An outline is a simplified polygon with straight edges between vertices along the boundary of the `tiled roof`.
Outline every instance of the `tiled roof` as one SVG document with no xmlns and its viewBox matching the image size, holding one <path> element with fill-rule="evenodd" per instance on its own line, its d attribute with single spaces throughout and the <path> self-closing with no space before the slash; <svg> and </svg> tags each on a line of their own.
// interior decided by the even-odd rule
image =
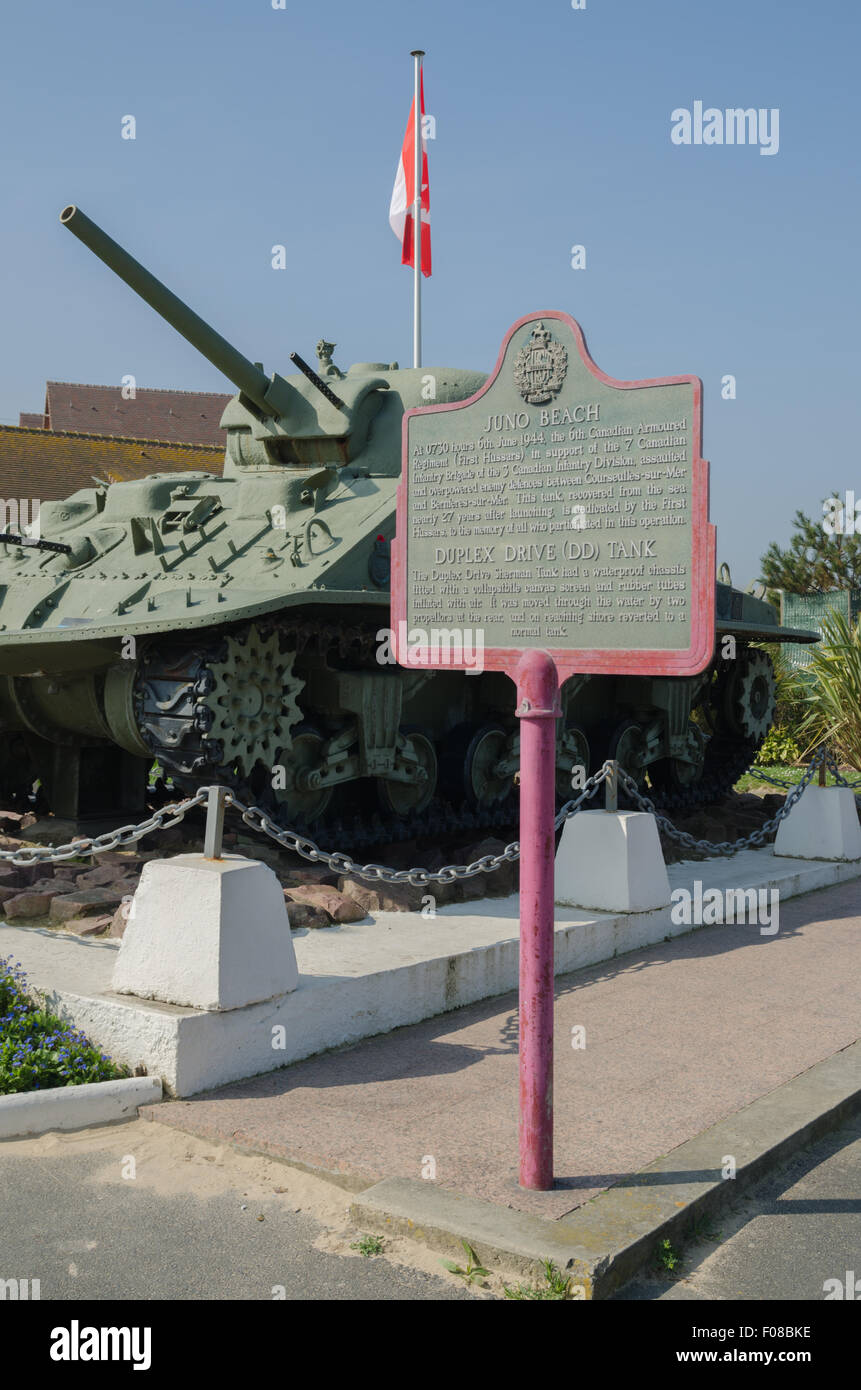
<svg viewBox="0 0 861 1390">
<path fill-rule="evenodd" d="M 124 399 L 121 386 L 104 386 L 48 381 L 45 413 L 47 428 L 57 431 L 192 444 L 224 444 L 225 434 L 219 427 L 220 418 L 231 396 L 224 394 L 136 388 L 134 399 Z"/>
<path fill-rule="evenodd" d="M 0 496 L 5 499 L 37 498 L 41 501 L 65 498 L 81 488 L 92 487 L 94 476 L 106 482 L 130 480 L 161 472 L 206 471 L 221 475 L 225 448 L 155 443 L 145 439 L 119 439 L 0 425 Z"/>
<path fill-rule="evenodd" d="M 28 413 L 19 413 L 19 427 L 44 428 L 44 414 Z"/>
</svg>

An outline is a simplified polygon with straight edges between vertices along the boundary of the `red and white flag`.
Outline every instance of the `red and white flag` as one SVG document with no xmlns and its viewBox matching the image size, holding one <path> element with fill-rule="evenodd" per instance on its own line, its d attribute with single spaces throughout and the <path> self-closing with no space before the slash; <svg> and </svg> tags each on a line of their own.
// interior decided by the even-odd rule
<svg viewBox="0 0 861 1390">
<path fill-rule="evenodd" d="M 402 264 L 414 266 L 413 233 L 415 195 L 414 173 L 415 169 L 415 100 L 411 108 L 391 201 L 389 219 L 392 229 L 402 245 Z M 422 139 L 421 236 L 421 269 L 424 276 L 431 276 L 431 249 L 427 145 L 424 136 L 424 97 L 422 72 L 420 80 L 420 100 Z"/>
</svg>

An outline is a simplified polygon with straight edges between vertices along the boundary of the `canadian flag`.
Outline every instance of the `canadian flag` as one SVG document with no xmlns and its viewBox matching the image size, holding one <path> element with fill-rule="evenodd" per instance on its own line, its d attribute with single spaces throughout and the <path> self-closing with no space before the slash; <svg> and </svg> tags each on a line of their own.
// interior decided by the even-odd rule
<svg viewBox="0 0 861 1390">
<path fill-rule="evenodd" d="M 402 264 L 414 266 L 413 232 L 415 194 L 414 187 L 415 149 L 415 100 L 411 108 L 392 195 L 389 217 L 391 228 L 402 244 Z M 423 72 L 420 78 L 420 100 L 422 135 L 421 239 L 421 269 L 424 276 L 431 276 L 431 251 L 427 147 L 424 135 L 424 111 Z"/>
</svg>

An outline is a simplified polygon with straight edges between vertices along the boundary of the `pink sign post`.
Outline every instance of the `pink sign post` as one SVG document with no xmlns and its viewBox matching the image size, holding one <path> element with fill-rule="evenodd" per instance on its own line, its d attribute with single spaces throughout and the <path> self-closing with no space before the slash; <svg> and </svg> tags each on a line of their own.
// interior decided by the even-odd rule
<svg viewBox="0 0 861 1390">
<path fill-rule="evenodd" d="M 553 1187 L 553 1020 L 554 998 L 554 897 L 556 721 L 561 715 L 559 685 L 555 663 L 546 651 L 527 651 L 517 666 L 517 715 L 520 721 L 520 927 L 519 1008 L 520 1184 L 527 1189 L 547 1190 Z"/>
<path fill-rule="evenodd" d="M 701 458 L 702 384 L 692 376 L 622 382 L 605 375 L 590 358 L 580 326 L 566 314 L 554 311 L 520 318 L 505 337 L 495 369 L 470 399 L 405 411 L 392 576 L 392 646 L 400 665 L 477 674 L 504 672 L 516 685 L 516 704 L 498 767 L 509 766 L 520 737 L 520 1184 L 544 1191 L 553 1186 L 554 821 L 557 798 L 572 782 L 556 730 L 568 717 L 561 685 L 572 675 L 694 676 L 711 662 L 714 647 L 715 535 L 708 521 L 708 464 Z M 476 696 L 465 705 L 482 713 L 481 686 L 468 682 Z M 489 689 L 489 708 L 500 710 L 498 686 Z"/>
</svg>

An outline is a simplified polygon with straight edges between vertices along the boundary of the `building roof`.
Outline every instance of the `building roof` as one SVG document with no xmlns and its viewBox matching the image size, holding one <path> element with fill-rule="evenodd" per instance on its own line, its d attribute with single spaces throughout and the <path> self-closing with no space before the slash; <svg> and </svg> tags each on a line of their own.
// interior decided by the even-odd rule
<svg viewBox="0 0 861 1390">
<path fill-rule="evenodd" d="M 45 427 L 55 431 L 200 445 L 224 445 L 225 433 L 218 428 L 221 416 L 231 396 L 227 394 L 136 388 L 134 399 L 124 399 L 122 386 L 106 386 L 48 381 L 46 390 Z"/>
<path fill-rule="evenodd" d="M 5 499 L 37 498 L 41 501 L 62 499 L 83 488 L 92 487 L 94 477 L 106 482 L 138 479 L 158 472 L 175 473 L 205 471 L 220 475 L 223 469 L 224 447 L 163 444 L 144 439 L 119 439 L 72 433 L 58 433 L 40 428 L 0 425 L 0 496 Z"/>
<path fill-rule="evenodd" d="M 19 413 L 19 427 L 44 428 L 44 413 Z"/>
</svg>

